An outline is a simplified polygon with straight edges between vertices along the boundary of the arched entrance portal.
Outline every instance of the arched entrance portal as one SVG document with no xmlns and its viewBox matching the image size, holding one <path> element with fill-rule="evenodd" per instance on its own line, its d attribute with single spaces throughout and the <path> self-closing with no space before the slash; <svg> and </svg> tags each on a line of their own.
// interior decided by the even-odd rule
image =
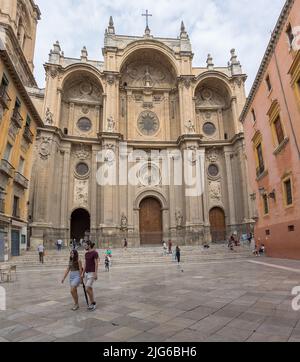
<svg viewBox="0 0 300 362">
<path fill-rule="evenodd" d="M 223 209 L 219 208 L 220 207 L 216 207 L 210 210 L 210 220 L 211 230 L 212 242 L 216 242 L 225 241 L 226 239 L 226 228 L 225 215 Z"/>
<path fill-rule="evenodd" d="M 90 232 L 90 214 L 84 209 L 77 209 L 72 213 L 71 218 L 71 239 L 75 239 L 80 242 L 80 239 L 84 239 L 86 233 Z"/>
<path fill-rule="evenodd" d="M 157 245 L 161 244 L 162 240 L 163 231 L 162 224 L 162 207 L 160 203 L 157 199 L 152 197 L 147 198 L 143 199 L 140 205 L 140 231 L 141 245 Z"/>
</svg>

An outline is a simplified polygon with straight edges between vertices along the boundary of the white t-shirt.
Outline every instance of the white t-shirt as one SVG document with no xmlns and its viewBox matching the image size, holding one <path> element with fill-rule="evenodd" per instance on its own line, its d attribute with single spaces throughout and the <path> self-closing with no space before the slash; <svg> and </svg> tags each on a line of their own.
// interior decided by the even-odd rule
<svg viewBox="0 0 300 362">
<path fill-rule="evenodd" d="M 58 245 L 62 245 L 63 241 L 62 240 L 58 240 L 57 243 Z"/>
<path fill-rule="evenodd" d="M 41 246 L 38 246 L 38 252 L 40 253 L 44 252 L 45 249 L 43 245 L 39 245 Z"/>
</svg>

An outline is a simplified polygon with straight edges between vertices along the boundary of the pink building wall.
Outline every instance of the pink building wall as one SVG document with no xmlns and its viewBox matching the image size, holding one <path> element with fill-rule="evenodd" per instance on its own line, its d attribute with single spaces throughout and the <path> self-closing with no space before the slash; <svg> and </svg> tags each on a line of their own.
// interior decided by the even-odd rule
<svg viewBox="0 0 300 362">
<path fill-rule="evenodd" d="M 258 219 L 255 229 L 255 237 L 257 242 L 266 245 L 267 256 L 287 258 L 300 259 L 300 156 L 299 152 L 300 146 L 300 103 L 291 84 L 291 75 L 288 73 L 297 53 L 291 50 L 286 32 L 289 22 L 293 28 L 300 26 L 300 0 L 295 0 L 291 10 L 287 15 L 276 46 L 269 63 L 263 75 L 261 76 L 262 80 L 244 118 L 244 127 L 246 142 L 246 151 L 248 163 L 250 190 L 256 194 L 256 206 L 258 214 Z M 268 113 L 273 100 L 277 100 L 280 106 L 280 116 L 286 135 L 290 140 L 277 156 L 273 154 L 275 148 Z M 261 133 L 265 168 L 269 173 L 260 180 L 257 180 L 255 154 L 253 142 L 253 138 L 258 129 Z M 293 206 L 288 208 L 285 206 L 282 182 L 282 176 L 291 172 L 293 187 Z M 259 192 L 259 188 L 264 188 L 269 193 L 275 190 L 276 200 L 269 198 L 269 215 L 264 216 L 263 205 L 263 199 Z M 268 91 L 265 79 L 268 74 L 272 85 L 272 92 Z M 254 109 L 256 116 L 256 122 L 254 123 L 251 110 Z M 289 231 L 288 227 L 294 225 L 294 231 Z M 276 64 L 276 57 L 278 65 L 280 76 Z M 268 229 L 271 235 L 265 234 Z"/>
</svg>

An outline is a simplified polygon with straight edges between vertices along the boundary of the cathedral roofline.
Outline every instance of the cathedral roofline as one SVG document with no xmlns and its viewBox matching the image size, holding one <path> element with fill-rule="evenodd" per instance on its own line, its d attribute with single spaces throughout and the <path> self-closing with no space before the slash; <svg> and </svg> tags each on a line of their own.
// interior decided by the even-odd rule
<svg viewBox="0 0 300 362">
<path fill-rule="evenodd" d="M 41 12 L 39 7 L 35 2 L 35 0 L 30 0 L 30 2 L 34 10 L 36 11 L 37 15 L 37 19 L 40 20 L 41 18 Z"/>
</svg>

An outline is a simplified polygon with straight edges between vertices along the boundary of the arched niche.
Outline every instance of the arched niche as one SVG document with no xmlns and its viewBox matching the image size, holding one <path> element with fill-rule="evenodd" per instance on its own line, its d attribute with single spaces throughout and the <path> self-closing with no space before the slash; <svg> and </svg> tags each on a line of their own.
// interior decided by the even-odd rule
<svg viewBox="0 0 300 362">
<path fill-rule="evenodd" d="M 121 133 L 127 134 L 128 138 L 142 139 L 146 138 L 157 138 L 158 140 L 177 139 L 179 132 L 179 114 L 180 116 L 178 89 L 177 84 L 177 71 L 172 61 L 164 52 L 154 48 L 149 48 L 145 47 L 136 49 L 125 58 L 121 66 L 120 71 L 120 125 Z M 145 111 L 150 111 L 156 115 L 160 125 L 159 131 L 150 133 L 155 136 L 150 137 L 138 128 L 138 121 Z"/>
<path fill-rule="evenodd" d="M 232 104 L 232 94 L 230 88 L 226 81 L 216 77 L 208 77 L 199 82 L 196 88 L 194 97 L 198 132 L 202 134 L 207 141 L 228 140 L 233 138 L 236 132 L 235 128 L 234 115 Z"/>
<path fill-rule="evenodd" d="M 82 137 L 96 137 L 98 132 L 102 129 L 103 117 L 103 88 L 101 82 L 94 74 L 82 69 L 72 70 L 63 81 L 61 89 L 61 103 L 60 128 L 67 134 Z M 81 119 L 87 119 L 86 123 L 90 123 L 91 127 L 87 128 L 79 127 Z"/>
</svg>

